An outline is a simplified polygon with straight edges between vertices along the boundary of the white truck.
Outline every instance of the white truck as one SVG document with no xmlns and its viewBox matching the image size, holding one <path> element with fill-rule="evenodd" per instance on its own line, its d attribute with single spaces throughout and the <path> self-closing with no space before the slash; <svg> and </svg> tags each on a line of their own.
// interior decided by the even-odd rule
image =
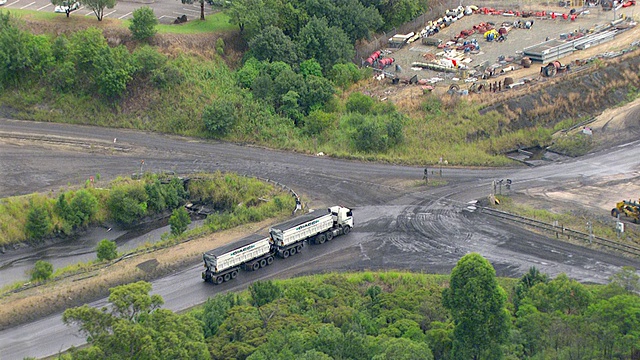
<svg viewBox="0 0 640 360">
<path fill-rule="evenodd" d="M 216 249 L 207 252 L 203 254 L 204 265 L 205 269 L 202 273 L 203 280 L 217 284 L 228 281 L 236 277 L 240 268 L 254 271 L 271 264 L 274 259 L 274 253 L 272 249 L 271 239 L 263 235 L 253 234 L 238 241 Z"/>
<path fill-rule="evenodd" d="M 316 211 L 303 215 L 281 224 L 272 227 L 269 231 L 275 253 L 284 259 L 301 251 L 305 239 L 312 243 L 319 244 L 332 240 L 336 236 L 344 234 L 348 234 L 353 226 L 353 215 L 350 209 L 340 206 L 329 207 L 327 212 L 320 211 Z"/>
</svg>

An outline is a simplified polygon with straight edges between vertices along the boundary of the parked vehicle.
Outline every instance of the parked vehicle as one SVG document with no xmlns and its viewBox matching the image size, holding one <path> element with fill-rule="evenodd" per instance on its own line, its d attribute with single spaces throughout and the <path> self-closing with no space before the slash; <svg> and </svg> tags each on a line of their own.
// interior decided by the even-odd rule
<svg viewBox="0 0 640 360">
<path fill-rule="evenodd" d="M 205 269 L 202 273 L 202 280 L 216 284 L 220 284 L 233 279 L 237 276 L 240 269 L 255 271 L 271 264 L 276 256 L 287 258 L 301 251 L 305 241 L 315 244 L 322 244 L 340 235 L 347 235 L 353 227 L 354 223 L 351 209 L 339 206 L 333 206 L 324 211 L 314 211 L 274 226 L 270 229 L 268 237 L 258 234 L 251 235 L 231 244 L 209 251 L 203 254 L 204 265 Z"/>
</svg>

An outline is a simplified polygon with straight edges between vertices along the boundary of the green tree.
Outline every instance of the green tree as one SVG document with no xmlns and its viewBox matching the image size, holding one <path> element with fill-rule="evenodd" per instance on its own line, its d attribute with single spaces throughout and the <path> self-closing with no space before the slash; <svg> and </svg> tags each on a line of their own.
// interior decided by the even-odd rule
<svg viewBox="0 0 640 360">
<path fill-rule="evenodd" d="M 71 222 L 74 227 L 80 227 L 88 225 L 98 211 L 98 200 L 90 191 L 82 189 L 76 192 L 69 205 L 69 207 Z"/>
<path fill-rule="evenodd" d="M 79 9 L 79 6 L 74 6 L 74 4 L 78 3 L 77 1 L 73 0 L 51 0 L 51 4 L 55 6 L 62 6 L 65 10 L 65 11 L 67 19 L 70 15 L 70 13 L 74 11 Z"/>
<path fill-rule="evenodd" d="M 349 96 L 345 105 L 347 111 L 352 112 L 358 112 L 361 114 L 365 115 L 369 113 L 373 107 L 375 103 L 374 99 L 369 96 L 365 95 L 360 92 L 352 92 Z"/>
<path fill-rule="evenodd" d="M 610 284 L 617 286 L 623 289 L 629 293 L 640 293 L 640 275 L 637 274 L 635 268 L 630 266 L 624 266 L 620 271 L 613 275 L 610 279 Z"/>
<path fill-rule="evenodd" d="M 281 61 L 291 65 L 297 64 L 298 60 L 297 54 L 294 42 L 277 27 L 273 26 L 268 26 L 261 31 L 250 40 L 249 43 L 250 55 L 261 61 L 269 61 L 267 62 Z"/>
<path fill-rule="evenodd" d="M 540 311 L 548 313 L 559 311 L 567 315 L 571 315 L 582 314 L 592 302 L 593 298 L 593 294 L 583 285 L 574 280 L 568 278 L 566 274 L 561 274 L 547 283 L 539 283 L 531 288 L 529 291 L 528 297 L 533 305 Z"/>
<path fill-rule="evenodd" d="M 133 17 L 131 22 L 129 28 L 134 38 L 139 41 L 145 41 L 153 37 L 156 33 L 156 25 L 158 24 L 158 20 L 154 13 L 153 9 L 147 6 L 143 6 L 134 10 L 132 15 Z"/>
<path fill-rule="evenodd" d="M 25 226 L 25 232 L 29 239 L 36 241 L 42 240 L 42 238 L 50 233 L 52 226 L 51 216 L 45 204 L 39 203 L 30 198 L 29 205 L 29 209 L 27 214 L 27 218 Z"/>
<path fill-rule="evenodd" d="M 96 248 L 97 259 L 100 261 L 109 260 L 113 260 L 118 256 L 117 249 L 117 244 L 113 241 L 106 239 L 102 239 L 98 244 Z"/>
<path fill-rule="evenodd" d="M 31 281 L 41 281 L 48 280 L 52 276 L 53 272 L 53 265 L 50 263 L 42 260 L 38 260 L 35 264 L 33 269 L 31 271 Z"/>
<path fill-rule="evenodd" d="M 348 63 L 341 63 L 333 65 L 329 73 L 329 77 L 335 85 L 341 87 L 344 91 L 351 85 L 362 79 L 362 75 L 360 71 L 355 64 L 350 62 Z"/>
<path fill-rule="evenodd" d="M 256 34 L 268 26 L 276 24 L 278 17 L 273 7 L 269 6 L 262 0 L 237 0 L 232 2 L 231 7 L 226 11 L 229 16 L 229 24 L 238 25 L 241 33 L 249 40 Z"/>
<path fill-rule="evenodd" d="M 306 134 L 310 136 L 314 136 L 319 135 L 326 131 L 327 133 L 334 126 L 336 119 L 334 114 L 325 112 L 321 110 L 313 110 L 304 118 L 303 123 L 303 128 Z"/>
<path fill-rule="evenodd" d="M 155 179 L 153 182 L 145 183 L 144 187 L 148 197 L 147 204 L 149 209 L 154 212 L 160 212 L 166 209 L 167 207 L 162 186 L 159 180 Z"/>
<path fill-rule="evenodd" d="M 203 110 L 202 119 L 207 130 L 214 136 L 221 137 L 227 134 L 234 126 L 236 122 L 235 111 L 235 105 L 233 101 L 225 98 L 217 98 Z"/>
<path fill-rule="evenodd" d="M 372 360 L 429 360 L 434 359 L 433 355 L 427 343 L 423 341 L 414 341 L 404 338 L 385 338 L 387 337 L 381 339 L 379 346 L 381 349 L 379 354 L 372 357 Z"/>
<path fill-rule="evenodd" d="M 513 302 L 517 311 L 520 301 L 528 295 L 529 289 L 539 283 L 544 283 L 548 282 L 547 274 L 540 273 L 538 269 L 532 266 L 527 273 L 523 275 L 519 282 L 514 286 L 514 297 Z"/>
<path fill-rule="evenodd" d="M 597 340 L 599 344 L 600 358 L 604 359 L 623 358 L 632 358 L 632 354 L 640 352 L 640 297 L 633 295 L 619 295 L 607 300 L 602 300 L 590 306 L 586 313 L 586 317 L 591 324 Z"/>
<path fill-rule="evenodd" d="M 349 62 L 353 57 L 355 53 L 353 45 L 343 30 L 338 27 L 330 26 L 326 19 L 313 17 L 301 30 L 297 39 L 297 44 L 300 50 L 299 57 L 307 59 L 315 59 L 322 66 L 323 72 L 327 72 L 337 63 Z"/>
<path fill-rule="evenodd" d="M 236 80 L 239 86 L 246 88 L 252 88 L 252 84 L 255 78 L 259 76 L 261 71 L 264 67 L 264 65 L 254 57 L 249 57 L 245 62 L 241 68 L 235 72 Z"/>
<path fill-rule="evenodd" d="M 300 72 L 305 78 L 310 75 L 321 77 L 323 76 L 322 69 L 321 65 L 314 59 L 309 59 L 300 63 Z"/>
<path fill-rule="evenodd" d="M 172 214 L 169 220 L 169 222 L 171 229 L 171 234 L 175 236 L 182 234 L 188 227 L 191 222 L 188 212 L 183 208 L 178 208 L 173 210 Z"/>
<path fill-rule="evenodd" d="M 452 271 L 449 288 L 443 289 L 443 305 L 450 311 L 455 324 L 452 354 L 454 359 L 497 359 L 502 358 L 501 345 L 506 342 L 509 331 L 509 315 L 505 307 L 507 296 L 505 291 L 497 284 L 495 270 L 487 260 L 477 253 L 471 253 L 460 259 Z"/>
<path fill-rule="evenodd" d="M 216 335 L 219 327 L 227 317 L 229 309 L 238 304 L 237 296 L 231 292 L 226 294 L 219 294 L 207 300 L 202 307 L 202 311 L 195 316 L 203 322 L 205 338 L 208 338 Z"/>
<path fill-rule="evenodd" d="M 118 0 L 83 0 L 82 3 L 85 7 L 93 11 L 98 21 L 102 21 L 104 14 L 104 8 L 110 9 L 114 8 Z"/>
<path fill-rule="evenodd" d="M 130 225 L 146 214 L 147 208 L 147 196 L 143 187 L 141 192 L 133 188 L 128 189 L 117 187 L 112 189 L 107 200 L 107 209 L 108 207 L 112 219 L 124 225 Z"/>
<path fill-rule="evenodd" d="M 123 46 L 119 46 L 112 49 L 107 47 L 101 55 L 95 62 L 98 68 L 99 75 L 95 80 L 99 93 L 108 98 L 114 98 L 123 94 L 132 78 L 135 69 L 132 62 L 132 58 L 127 49 Z"/>
</svg>

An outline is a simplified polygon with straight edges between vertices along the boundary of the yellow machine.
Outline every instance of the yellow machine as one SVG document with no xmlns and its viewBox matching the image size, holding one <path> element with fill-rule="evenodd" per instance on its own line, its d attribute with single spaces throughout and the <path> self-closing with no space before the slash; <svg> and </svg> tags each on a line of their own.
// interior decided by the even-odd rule
<svg viewBox="0 0 640 360">
<path fill-rule="evenodd" d="M 624 216 L 629 217 L 634 223 L 638 223 L 640 220 L 640 201 L 638 202 L 629 200 L 629 201 L 624 200 L 617 203 L 615 208 L 611 209 L 611 214 L 613 217 Z"/>
</svg>

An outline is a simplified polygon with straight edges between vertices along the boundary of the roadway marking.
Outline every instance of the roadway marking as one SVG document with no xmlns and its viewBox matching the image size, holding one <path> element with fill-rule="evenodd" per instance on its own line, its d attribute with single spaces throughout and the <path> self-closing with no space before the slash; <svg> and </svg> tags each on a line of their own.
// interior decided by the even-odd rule
<svg viewBox="0 0 640 360">
<path fill-rule="evenodd" d="M 19 2 L 21 0 L 18 0 L 14 2 L 6 5 L 6 7 L 9 7 Z"/>
<path fill-rule="evenodd" d="M 36 3 L 35 2 L 31 2 L 31 3 L 22 7 L 19 8 L 22 9 L 23 9 L 32 5 Z"/>
<path fill-rule="evenodd" d="M 193 9 L 183 8 L 183 10 L 193 12 L 200 12 L 200 10 Z"/>
<path fill-rule="evenodd" d="M 88 13 L 83 16 L 88 16 L 92 14 L 94 14 L 94 12 L 92 11 Z"/>
<path fill-rule="evenodd" d="M 103 18 L 108 16 L 116 12 L 116 10 L 113 10 L 112 12 L 105 14 L 103 14 Z"/>
<path fill-rule="evenodd" d="M 52 4 L 50 3 L 37 9 L 37 11 L 39 11 L 49 6 L 52 6 Z"/>
<path fill-rule="evenodd" d="M 118 19 L 121 19 L 133 13 L 131 12 L 128 13 L 122 16 L 118 17 Z"/>
</svg>

